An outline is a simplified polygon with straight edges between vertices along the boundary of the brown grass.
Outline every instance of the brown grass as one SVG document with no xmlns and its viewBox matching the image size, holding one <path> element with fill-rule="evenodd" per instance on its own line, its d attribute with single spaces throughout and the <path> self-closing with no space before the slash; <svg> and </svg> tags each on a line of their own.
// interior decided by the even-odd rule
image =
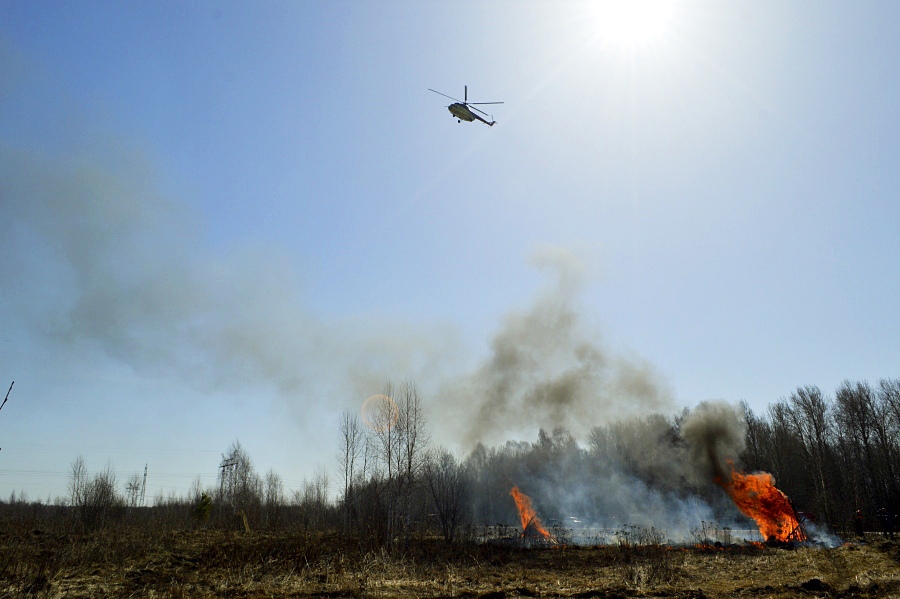
<svg viewBox="0 0 900 599">
<path fill-rule="evenodd" d="M 695 597 L 900 597 L 900 545 L 880 541 L 831 549 L 809 548 L 727 547 L 723 549 L 680 549 L 655 545 L 631 546 L 532 548 L 470 544 L 451 547 L 437 540 L 412 541 L 407 548 L 367 549 L 332 535 L 243 533 L 213 530 L 162 532 L 130 528 L 83 534 L 34 530 L 5 530 L 0 537 L 0 598 L 11 597 L 399 597 Z"/>
</svg>

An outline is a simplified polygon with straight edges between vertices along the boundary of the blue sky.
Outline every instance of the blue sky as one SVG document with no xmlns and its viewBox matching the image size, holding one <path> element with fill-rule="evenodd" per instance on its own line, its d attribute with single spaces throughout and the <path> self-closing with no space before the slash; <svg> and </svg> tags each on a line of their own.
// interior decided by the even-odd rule
<svg viewBox="0 0 900 599">
<path fill-rule="evenodd" d="M 464 453 L 486 405 L 504 406 L 486 426 L 484 440 L 532 439 L 537 426 L 588 424 L 653 409 L 672 411 L 708 399 L 747 400 L 756 411 L 806 383 L 830 392 L 842 381 L 898 376 L 900 100 L 900 6 L 892 3 L 671 1 L 658 36 L 639 42 L 616 39 L 598 2 L 298 2 L 226 3 L 0 2 L 0 386 L 17 381 L 0 419 L 0 497 L 24 488 L 32 498 L 64 495 L 68 465 L 81 453 L 92 471 L 111 463 L 122 479 L 149 464 L 148 494 L 184 493 L 198 473 L 211 485 L 221 453 L 239 438 L 261 472 L 273 467 L 295 489 L 320 466 L 334 472 L 338 414 L 357 407 L 386 380 L 414 379 L 427 406 L 434 439 Z M 504 101 L 489 109 L 499 124 L 456 123 L 430 87 L 459 98 L 466 84 L 472 101 Z M 495 398 L 499 349 L 521 343 L 533 362 L 515 373 L 515 397 Z M 532 390 L 573 373 L 584 373 L 569 415 L 543 406 Z M 549 327 L 547 317 L 564 313 L 575 319 Z M 590 346 L 593 362 L 577 351 Z"/>
</svg>

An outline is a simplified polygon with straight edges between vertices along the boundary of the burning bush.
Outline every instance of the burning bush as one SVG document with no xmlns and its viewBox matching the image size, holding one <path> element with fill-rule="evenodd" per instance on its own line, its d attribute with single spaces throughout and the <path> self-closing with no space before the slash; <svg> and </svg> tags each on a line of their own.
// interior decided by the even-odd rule
<svg viewBox="0 0 900 599">
<path fill-rule="evenodd" d="M 743 474 L 732 469 L 729 480 L 724 480 L 720 477 L 716 477 L 716 483 L 722 487 L 740 510 L 744 514 L 756 522 L 763 537 L 768 542 L 775 541 L 783 543 L 795 541 L 800 542 L 805 541 L 807 537 L 801 526 L 798 516 L 788 497 L 774 485 L 774 478 L 770 473 Z"/>
<path fill-rule="evenodd" d="M 551 535 L 544 526 L 536 511 L 532 505 L 530 497 L 521 492 L 516 485 L 509 491 L 516 504 L 522 526 L 522 538 L 537 537 L 549 540 L 553 539 Z"/>
</svg>

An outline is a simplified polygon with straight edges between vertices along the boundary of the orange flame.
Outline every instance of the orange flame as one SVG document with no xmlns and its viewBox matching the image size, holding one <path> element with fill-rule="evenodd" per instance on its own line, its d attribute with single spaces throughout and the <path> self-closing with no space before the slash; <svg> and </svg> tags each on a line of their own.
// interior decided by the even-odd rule
<svg viewBox="0 0 900 599">
<path fill-rule="evenodd" d="M 723 488 L 742 512 L 756 522 L 763 537 L 767 541 L 775 540 L 780 542 L 797 541 L 805 541 L 807 537 L 800 525 L 799 518 L 788 497 L 774 485 L 774 477 L 768 473 L 745 474 L 735 471 L 732 467 L 731 480 L 724 482 L 721 477 L 716 477 L 715 482 Z"/>
<path fill-rule="evenodd" d="M 533 534 L 537 534 L 548 540 L 552 539 L 551 535 L 545 528 L 532 505 L 530 497 L 522 493 L 516 485 L 510 490 L 510 495 L 514 498 L 522 526 L 522 530 L 523 538 L 529 531 Z"/>
</svg>

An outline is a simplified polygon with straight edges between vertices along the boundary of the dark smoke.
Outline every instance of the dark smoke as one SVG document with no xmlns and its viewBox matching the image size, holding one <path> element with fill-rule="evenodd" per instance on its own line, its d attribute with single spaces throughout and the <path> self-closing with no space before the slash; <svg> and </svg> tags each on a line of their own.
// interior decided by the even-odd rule
<svg viewBox="0 0 900 599">
<path fill-rule="evenodd" d="M 689 415 L 682 424 L 681 435 L 687 441 L 690 451 L 690 457 L 698 482 L 712 481 L 717 477 L 725 481 L 730 470 L 729 461 L 734 462 L 744 450 L 746 437 L 746 424 L 739 409 L 723 401 L 701 402 Z"/>
</svg>

